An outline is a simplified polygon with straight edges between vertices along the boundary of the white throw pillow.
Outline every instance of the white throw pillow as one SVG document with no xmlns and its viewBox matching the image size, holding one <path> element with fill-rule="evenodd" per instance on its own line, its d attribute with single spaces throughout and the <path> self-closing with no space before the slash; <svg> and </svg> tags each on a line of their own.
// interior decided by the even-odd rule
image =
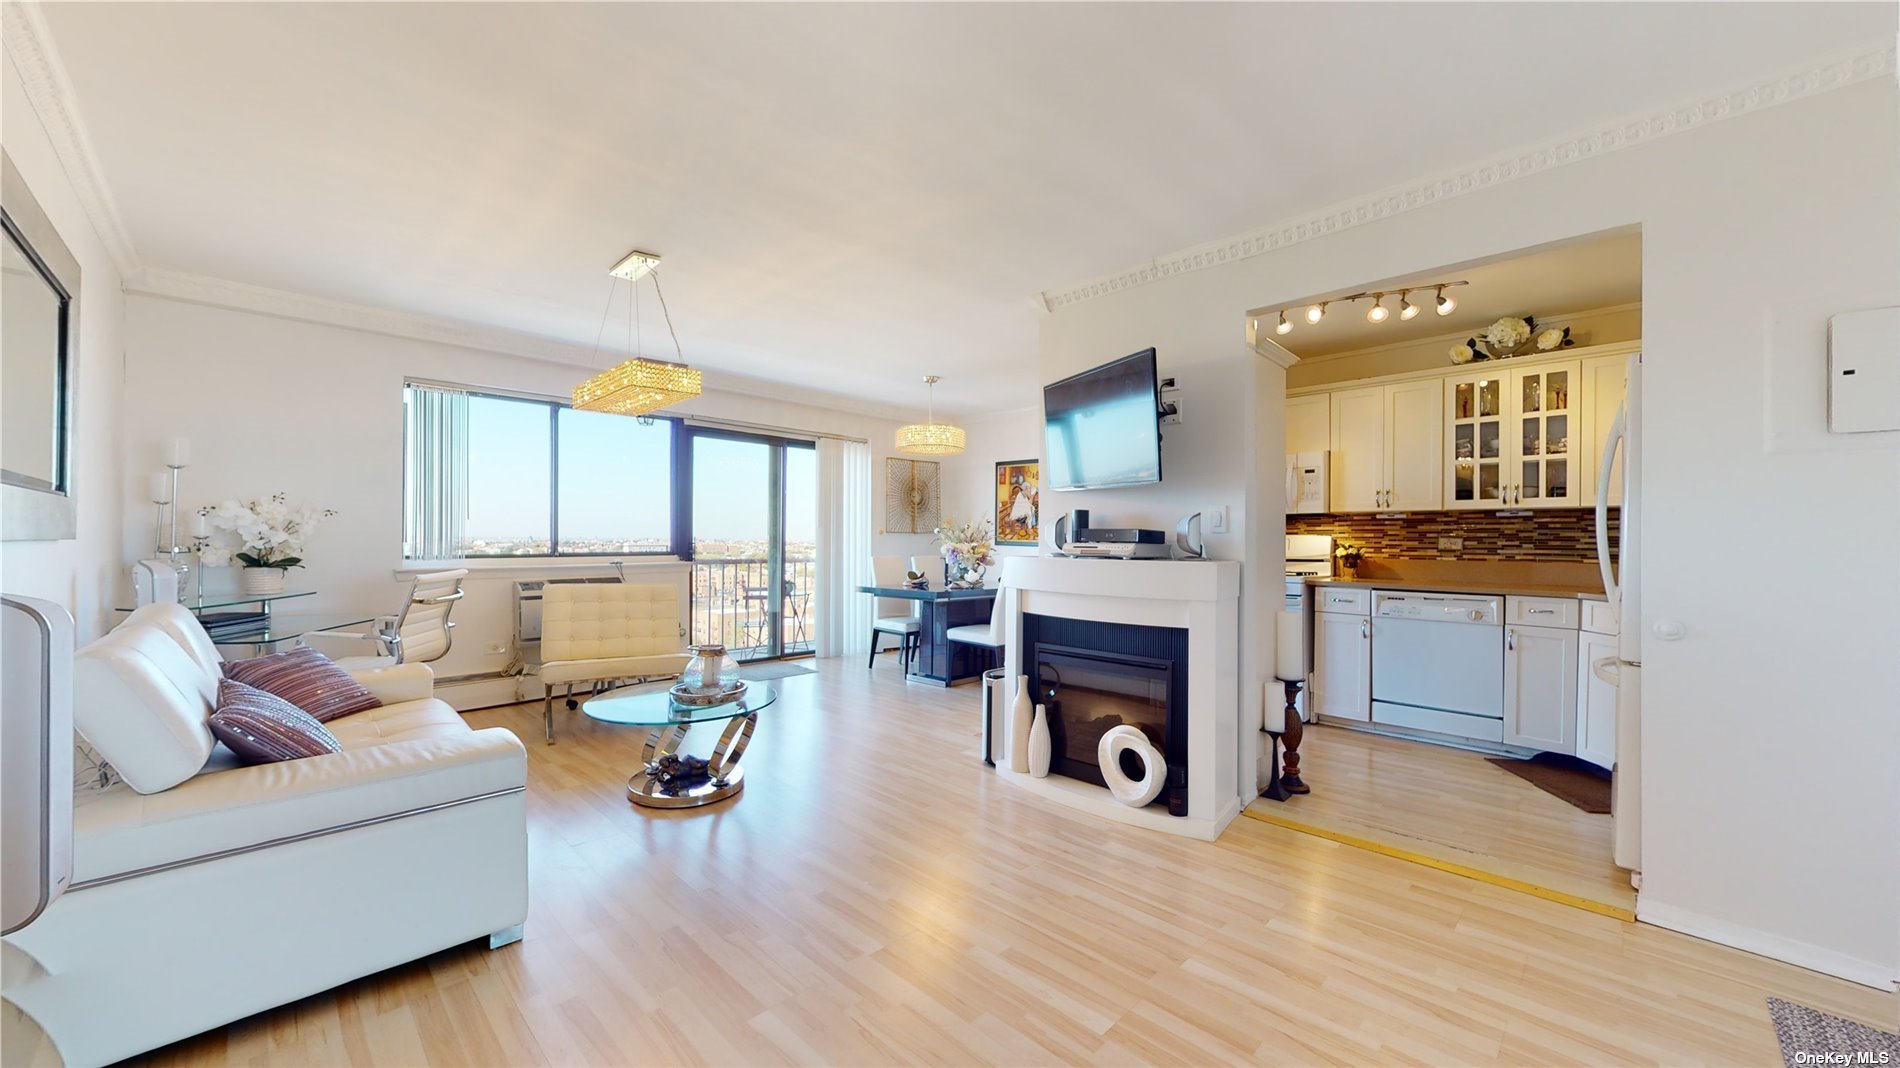
<svg viewBox="0 0 1900 1068">
<path fill-rule="evenodd" d="M 145 795 L 164 791 L 196 775 L 209 759 L 216 742 L 208 726 L 216 691 L 216 680 L 170 635 L 150 625 L 127 625 L 77 652 L 74 669 L 74 727 L 135 791 Z"/>
</svg>

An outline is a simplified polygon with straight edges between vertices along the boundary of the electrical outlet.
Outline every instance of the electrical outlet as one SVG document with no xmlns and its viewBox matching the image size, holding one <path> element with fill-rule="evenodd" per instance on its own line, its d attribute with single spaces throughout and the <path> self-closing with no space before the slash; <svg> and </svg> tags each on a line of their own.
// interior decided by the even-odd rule
<svg viewBox="0 0 1900 1068">
<path fill-rule="evenodd" d="M 1463 551 L 1464 543 L 1463 538 L 1459 536 L 1439 536 L 1438 541 L 1438 548 L 1439 552 L 1459 553 Z"/>
<path fill-rule="evenodd" d="M 507 654 L 509 650 L 507 642 L 503 641 L 489 642 L 486 648 L 487 654 L 502 655 Z"/>
<path fill-rule="evenodd" d="M 1205 530 L 1209 533 L 1228 533 L 1228 508 L 1224 505 L 1209 508 L 1204 514 Z"/>
</svg>

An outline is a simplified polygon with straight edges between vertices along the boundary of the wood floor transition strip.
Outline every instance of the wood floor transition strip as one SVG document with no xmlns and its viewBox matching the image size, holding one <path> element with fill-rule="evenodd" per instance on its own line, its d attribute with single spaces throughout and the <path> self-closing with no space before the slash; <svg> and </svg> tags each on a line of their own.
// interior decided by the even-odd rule
<svg viewBox="0 0 1900 1068">
<path fill-rule="evenodd" d="M 1627 922 L 1633 923 L 1636 919 L 1634 911 L 1626 907 L 1598 901 L 1385 843 L 1318 826 L 1249 805 L 1241 811 L 1243 815 L 1263 822 L 1431 868 Z"/>
</svg>

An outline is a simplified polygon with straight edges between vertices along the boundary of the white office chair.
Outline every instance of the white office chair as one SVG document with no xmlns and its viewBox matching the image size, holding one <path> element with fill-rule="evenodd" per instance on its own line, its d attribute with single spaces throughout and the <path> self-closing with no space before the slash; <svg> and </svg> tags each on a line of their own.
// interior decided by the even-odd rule
<svg viewBox="0 0 1900 1068">
<path fill-rule="evenodd" d="M 349 670 L 361 670 L 407 663 L 425 663 L 437 660 L 446 655 L 452 646 L 454 624 L 450 619 L 454 604 L 464 597 L 463 581 L 469 573 L 465 568 L 417 575 L 412 582 L 407 598 L 398 614 L 379 617 L 368 632 L 344 631 L 321 631 L 306 635 L 306 639 L 333 639 L 373 642 L 377 650 L 373 655 L 337 657 L 337 663 Z"/>
<path fill-rule="evenodd" d="M 990 667 L 999 666 L 1006 642 L 1003 623 L 1004 592 L 999 590 L 992 604 L 992 610 L 988 624 L 972 624 L 949 628 L 945 633 L 948 641 L 985 649 L 990 659 Z"/>
<path fill-rule="evenodd" d="M 917 602 L 899 598 L 876 598 L 867 669 L 875 666 L 875 658 L 879 650 L 879 634 L 892 634 L 900 638 L 899 649 L 904 672 L 908 673 L 912 655 L 920 637 L 920 620 Z M 902 587 L 909 569 L 907 558 L 900 556 L 874 556 L 872 560 L 873 584 L 880 587 Z"/>
</svg>

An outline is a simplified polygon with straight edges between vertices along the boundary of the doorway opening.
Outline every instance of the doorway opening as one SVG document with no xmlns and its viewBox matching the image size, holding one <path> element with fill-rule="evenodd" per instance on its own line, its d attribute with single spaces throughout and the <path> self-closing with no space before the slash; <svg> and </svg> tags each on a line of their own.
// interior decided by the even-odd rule
<svg viewBox="0 0 1900 1068">
<path fill-rule="evenodd" d="M 1298 628 L 1307 670 L 1297 707 L 1305 729 L 1299 764 L 1312 793 L 1251 803 L 1250 816 L 1632 920 L 1637 880 L 1635 734 L 1639 666 L 1620 635 L 1615 577 L 1635 514 L 1623 506 L 1630 445 L 1620 413 L 1639 385 L 1642 332 L 1641 232 L 1634 226 L 1252 310 L 1250 330 L 1300 358 L 1287 372 L 1288 610 L 1280 625 Z"/>
</svg>

